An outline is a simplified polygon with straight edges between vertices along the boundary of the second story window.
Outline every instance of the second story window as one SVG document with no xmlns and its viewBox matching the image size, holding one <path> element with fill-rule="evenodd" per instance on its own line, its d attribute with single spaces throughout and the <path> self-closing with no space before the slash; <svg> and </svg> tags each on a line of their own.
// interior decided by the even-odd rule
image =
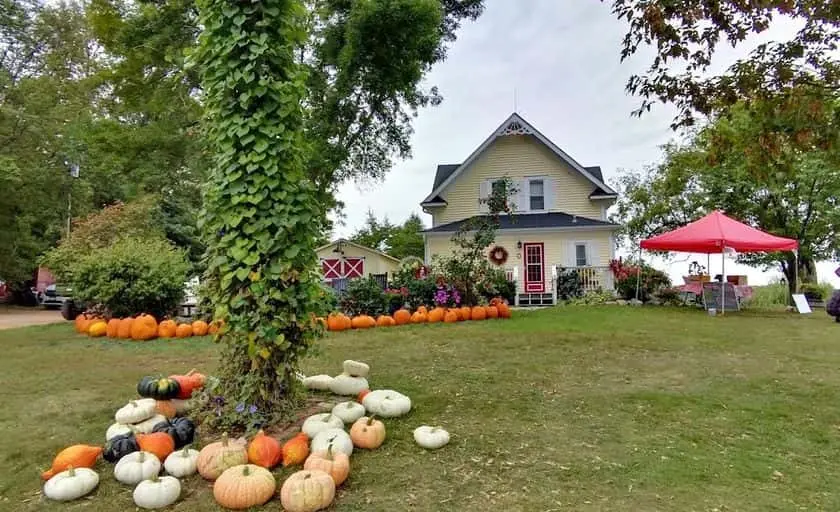
<svg viewBox="0 0 840 512">
<path fill-rule="evenodd" d="M 530 210 L 544 210 L 545 208 L 544 181 L 542 180 L 529 180 L 529 203 Z"/>
</svg>

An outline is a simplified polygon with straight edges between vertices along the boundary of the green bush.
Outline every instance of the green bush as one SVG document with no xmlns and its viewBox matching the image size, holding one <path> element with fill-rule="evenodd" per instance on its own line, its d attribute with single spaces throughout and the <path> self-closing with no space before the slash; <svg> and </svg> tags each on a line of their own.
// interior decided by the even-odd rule
<svg viewBox="0 0 840 512">
<path fill-rule="evenodd" d="M 184 287 L 190 266 L 183 251 L 176 249 L 163 238 L 126 238 L 106 247 L 94 249 L 79 259 L 72 267 L 71 284 L 75 298 L 92 305 L 96 304 L 104 306 L 112 315 L 121 317 L 144 313 L 152 314 L 159 318 L 172 313 L 184 296 Z"/>
<path fill-rule="evenodd" d="M 579 296 L 571 299 L 568 302 L 569 305 L 602 305 L 616 300 L 616 296 L 610 291 L 598 290 L 600 291 L 594 291 L 586 292 Z"/>
<path fill-rule="evenodd" d="M 420 279 L 412 279 L 405 283 L 405 287 L 408 291 L 407 302 L 412 309 L 416 309 L 420 306 L 430 306 L 434 304 L 434 297 L 437 287 L 435 280 L 430 277 Z"/>
<path fill-rule="evenodd" d="M 515 282 L 509 281 L 504 270 L 491 268 L 487 270 L 483 281 L 479 285 L 480 294 L 488 301 L 497 297 L 501 297 L 507 300 L 511 304 L 515 303 L 516 286 Z"/>
<path fill-rule="evenodd" d="M 683 305 L 684 301 L 680 290 L 672 287 L 667 287 L 659 290 L 655 293 L 656 298 L 664 305 L 675 306 Z"/>
<path fill-rule="evenodd" d="M 387 302 L 385 294 L 378 281 L 370 278 L 360 278 L 349 281 L 345 292 L 341 299 L 341 309 L 350 316 L 363 315 L 377 316 L 386 312 L 387 308 Z"/>
<path fill-rule="evenodd" d="M 646 264 L 638 265 L 631 261 L 614 260 L 610 265 L 616 282 L 616 289 L 619 296 L 626 300 L 636 299 L 638 289 L 638 299 L 646 303 L 660 290 L 671 286 L 670 278 L 665 273 Z"/>
<path fill-rule="evenodd" d="M 831 285 L 814 283 L 804 283 L 799 286 L 799 292 L 805 295 L 808 300 L 817 301 L 822 301 L 832 293 Z"/>
<path fill-rule="evenodd" d="M 582 285 L 580 279 L 577 269 L 571 268 L 558 268 L 557 285 L 557 299 L 563 301 L 572 301 L 581 297 L 583 293 Z"/>
</svg>

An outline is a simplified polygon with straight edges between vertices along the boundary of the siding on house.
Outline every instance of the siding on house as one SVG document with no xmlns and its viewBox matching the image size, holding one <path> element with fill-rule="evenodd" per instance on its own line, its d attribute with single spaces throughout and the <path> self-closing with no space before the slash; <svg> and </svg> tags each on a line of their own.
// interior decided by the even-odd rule
<svg viewBox="0 0 840 512">
<path fill-rule="evenodd" d="M 434 226 L 459 220 L 482 213 L 479 202 L 482 186 L 485 181 L 506 176 L 514 180 L 528 178 L 545 177 L 552 186 L 546 191 L 547 211 L 559 211 L 595 219 L 602 219 L 603 206 L 612 203 L 592 200 L 588 197 L 594 188 L 591 182 L 569 166 L 532 136 L 514 135 L 498 138 L 467 168 L 439 194 L 449 204 L 444 207 L 429 207 Z M 522 194 L 521 199 L 513 198 L 520 208 L 527 195 Z"/>
</svg>

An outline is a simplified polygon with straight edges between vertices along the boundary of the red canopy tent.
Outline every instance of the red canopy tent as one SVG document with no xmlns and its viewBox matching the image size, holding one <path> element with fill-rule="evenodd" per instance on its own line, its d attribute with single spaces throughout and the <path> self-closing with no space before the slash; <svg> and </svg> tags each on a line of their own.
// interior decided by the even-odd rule
<svg viewBox="0 0 840 512">
<path fill-rule="evenodd" d="M 737 221 L 717 210 L 699 219 L 675 230 L 641 241 L 640 248 L 650 250 L 687 252 L 708 254 L 715 253 L 724 253 L 727 248 L 740 252 L 755 252 L 796 251 L 799 243 L 794 239 L 785 238 L 772 235 Z"/>
</svg>

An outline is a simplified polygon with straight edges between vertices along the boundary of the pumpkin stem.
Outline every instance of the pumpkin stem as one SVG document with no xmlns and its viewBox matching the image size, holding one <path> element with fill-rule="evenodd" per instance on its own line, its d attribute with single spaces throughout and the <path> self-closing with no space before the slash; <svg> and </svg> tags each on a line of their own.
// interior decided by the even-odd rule
<svg viewBox="0 0 840 512">
<path fill-rule="evenodd" d="M 226 432 L 222 434 L 221 443 L 223 447 L 227 447 L 228 445 L 228 436 L 227 432 Z"/>
<path fill-rule="evenodd" d="M 196 368 L 193 368 L 185 374 L 185 376 L 189 376 L 196 372 L 197 371 Z"/>
<path fill-rule="evenodd" d="M 132 406 L 136 408 L 137 406 L 138 408 L 137 402 L 132 400 L 132 401 L 129 402 Z"/>
<path fill-rule="evenodd" d="M 367 424 L 368 426 L 372 425 L 375 420 L 376 415 L 374 414 L 372 414 L 368 419 Z"/>
<path fill-rule="evenodd" d="M 158 478 L 158 474 L 156 473 L 152 475 L 150 479 L 152 482 L 157 483 L 159 479 Z"/>
<path fill-rule="evenodd" d="M 139 452 L 138 461 L 141 462 L 141 463 L 145 461 L 145 454 L 144 450 Z"/>
<path fill-rule="evenodd" d="M 184 458 L 188 458 L 189 456 L 189 444 L 188 444 L 184 446 L 181 451 L 182 453 L 182 457 Z"/>
<path fill-rule="evenodd" d="M 70 477 L 74 477 L 75 475 L 75 468 L 71 465 L 70 464 L 67 468 L 68 474 Z"/>
<path fill-rule="evenodd" d="M 242 471 L 243 476 L 248 476 L 250 473 L 249 465 L 245 464 L 247 465 L 244 465 L 243 472 Z"/>
</svg>

